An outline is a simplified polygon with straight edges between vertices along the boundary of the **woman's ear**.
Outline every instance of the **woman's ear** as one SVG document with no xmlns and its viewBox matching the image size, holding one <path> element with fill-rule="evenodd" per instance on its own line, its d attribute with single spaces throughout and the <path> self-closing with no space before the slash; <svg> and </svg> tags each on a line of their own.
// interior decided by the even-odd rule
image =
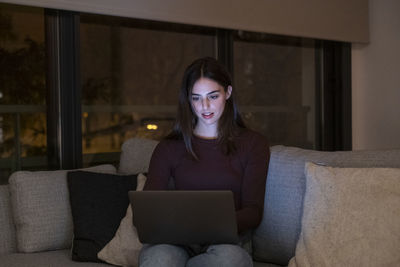
<svg viewBox="0 0 400 267">
<path fill-rule="evenodd" d="M 232 91 L 233 89 L 231 85 L 229 85 L 226 92 L 226 99 L 229 99 L 230 95 L 231 97 Z"/>
</svg>

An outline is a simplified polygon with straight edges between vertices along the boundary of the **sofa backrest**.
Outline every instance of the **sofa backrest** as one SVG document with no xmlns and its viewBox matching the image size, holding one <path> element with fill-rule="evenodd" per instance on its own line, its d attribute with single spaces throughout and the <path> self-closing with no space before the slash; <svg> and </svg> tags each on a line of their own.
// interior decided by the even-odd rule
<svg viewBox="0 0 400 267">
<path fill-rule="evenodd" d="M 5 254 L 9 253 L 16 252 L 16 238 L 15 227 L 13 221 L 11 210 L 10 194 L 8 185 L 0 185 L 0 254 Z"/>
<path fill-rule="evenodd" d="M 264 206 L 264 212 L 262 222 L 253 234 L 253 256 L 255 260 L 287 266 L 288 262 L 294 255 L 297 241 L 300 233 L 303 199 L 305 191 L 305 179 L 304 168 L 306 162 L 312 162 L 335 167 L 400 167 L 400 150 L 372 151 L 357 151 L 325 152 L 282 146 L 273 146 L 271 149 L 271 154 L 267 179 L 266 192 Z"/>
<path fill-rule="evenodd" d="M 153 151 L 158 143 L 158 141 L 148 139 L 138 138 L 133 138 L 125 141 L 121 148 L 121 153 L 118 171 L 120 173 L 126 174 L 130 174 L 147 173 L 150 161 Z"/>
</svg>

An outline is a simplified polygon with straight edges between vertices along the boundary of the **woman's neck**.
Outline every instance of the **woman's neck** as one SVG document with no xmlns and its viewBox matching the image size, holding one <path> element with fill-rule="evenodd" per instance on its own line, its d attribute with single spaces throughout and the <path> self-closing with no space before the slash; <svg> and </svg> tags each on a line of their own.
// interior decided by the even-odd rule
<svg viewBox="0 0 400 267">
<path fill-rule="evenodd" d="M 217 136 L 213 137 L 215 136 L 211 137 L 198 135 L 199 134 L 194 133 L 194 135 L 198 138 L 206 140 L 213 140 L 217 139 Z"/>
<path fill-rule="evenodd" d="M 215 139 L 219 136 L 218 135 L 217 129 L 213 129 L 207 128 L 206 129 L 199 127 L 195 127 L 195 130 L 194 128 L 193 133 L 194 135 L 203 139 Z"/>
</svg>

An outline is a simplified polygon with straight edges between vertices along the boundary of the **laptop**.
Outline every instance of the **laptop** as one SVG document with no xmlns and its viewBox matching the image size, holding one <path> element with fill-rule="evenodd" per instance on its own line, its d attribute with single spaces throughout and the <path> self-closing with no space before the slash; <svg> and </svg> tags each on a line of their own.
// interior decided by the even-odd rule
<svg viewBox="0 0 400 267">
<path fill-rule="evenodd" d="M 130 191 L 129 196 L 133 214 L 133 223 L 137 230 L 139 239 L 142 243 L 157 244 L 191 245 L 195 244 L 199 245 L 218 244 L 237 244 L 239 240 L 237 232 L 237 227 L 233 196 L 232 191 Z"/>
</svg>

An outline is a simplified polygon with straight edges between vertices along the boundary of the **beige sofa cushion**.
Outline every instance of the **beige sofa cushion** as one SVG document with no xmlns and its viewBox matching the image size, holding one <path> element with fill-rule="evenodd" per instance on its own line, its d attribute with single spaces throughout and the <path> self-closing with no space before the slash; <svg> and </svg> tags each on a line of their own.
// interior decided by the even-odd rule
<svg viewBox="0 0 400 267">
<path fill-rule="evenodd" d="M 12 174 L 9 179 L 9 186 L 11 194 L 11 201 L 14 220 L 16 228 L 17 248 L 19 252 L 34 252 L 70 248 L 72 241 L 72 220 L 66 176 L 68 171 L 66 170 L 59 170 L 55 171 L 18 171 Z M 116 170 L 114 166 L 108 164 L 83 169 L 89 171 L 98 172 L 115 173 Z"/>
<path fill-rule="evenodd" d="M 299 240 L 296 249 L 295 257 L 290 260 L 289 267 L 302 266 L 400 266 L 400 169 L 392 168 L 338 168 L 319 166 L 312 163 L 306 163 L 306 188 L 302 221 L 302 227 Z"/>
</svg>

